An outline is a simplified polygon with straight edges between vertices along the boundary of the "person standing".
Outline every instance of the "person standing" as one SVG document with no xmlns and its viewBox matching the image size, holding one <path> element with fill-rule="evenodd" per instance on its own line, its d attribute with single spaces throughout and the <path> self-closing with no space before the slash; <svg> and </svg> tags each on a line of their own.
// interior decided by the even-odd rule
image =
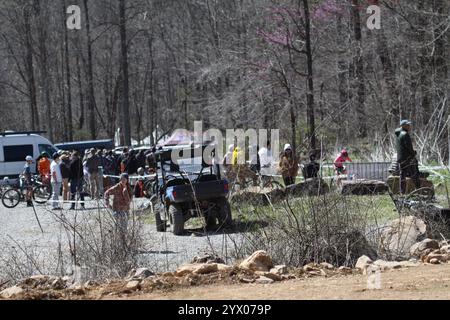
<svg viewBox="0 0 450 320">
<path fill-rule="evenodd" d="M 61 155 L 60 169 L 62 177 L 62 189 L 63 201 L 66 201 L 70 199 L 70 190 L 69 186 L 70 170 L 70 159 L 67 153 L 63 153 L 62 157 Z"/>
<path fill-rule="evenodd" d="M 403 195 L 406 191 L 406 178 L 409 177 L 413 180 L 416 188 L 420 188 L 420 184 L 418 166 L 416 158 L 416 151 L 414 150 L 410 134 L 412 122 L 408 120 L 402 120 L 400 123 L 400 128 L 395 129 L 396 140 L 397 162 L 399 166 L 400 170 L 400 190 Z"/>
<path fill-rule="evenodd" d="M 82 188 L 83 186 L 83 177 L 84 179 L 83 166 L 78 151 L 74 151 L 71 158 L 69 168 L 70 174 L 69 179 L 70 179 L 71 205 L 70 209 L 73 210 L 75 209 L 76 194 L 78 193 L 79 197 L 81 201 L 81 208 L 84 209 L 84 196 Z"/>
<path fill-rule="evenodd" d="M 88 174 L 90 187 L 90 193 L 91 199 L 98 199 L 99 195 L 99 170 L 98 168 L 100 164 L 100 160 L 98 155 L 96 154 L 95 149 L 91 149 L 88 156 L 86 160 L 86 166 Z"/>
<path fill-rule="evenodd" d="M 132 200 L 133 192 L 131 187 L 129 183 L 129 177 L 127 173 L 122 173 L 120 176 L 120 182 L 114 186 L 110 188 L 105 192 L 104 197 L 107 207 L 113 209 L 113 216 L 116 222 L 116 225 L 123 242 L 125 238 L 127 232 L 128 222 L 128 217 L 130 208 L 130 204 Z M 110 196 L 113 196 L 113 202 L 111 207 L 109 200 Z"/>
<path fill-rule="evenodd" d="M 24 187 L 26 191 L 25 196 L 26 201 L 27 203 L 27 207 L 31 207 L 33 206 L 32 199 L 32 191 L 31 170 L 31 166 L 33 162 L 33 160 L 32 156 L 27 155 L 29 156 L 26 156 L 26 161 L 23 172 L 24 180 Z"/>
<path fill-rule="evenodd" d="M 283 154 L 282 152 L 281 157 L 279 165 L 285 186 L 287 186 L 295 184 L 295 180 L 298 173 L 298 162 L 293 152 L 292 148 L 290 144 L 285 144 Z"/>
<path fill-rule="evenodd" d="M 59 154 L 55 152 L 53 155 L 53 161 L 52 161 L 50 166 L 51 182 L 53 193 L 52 201 L 53 210 L 61 210 L 60 206 L 59 205 L 59 195 L 61 191 L 62 180 L 62 176 L 59 164 L 60 160 L 60 158 Z"/>
<path fill-rule="evenodd" d="M 50 166 L 51 162 L 49 159 L 49 155 L 45 151 L 41 153 L 41 154 L 38 161 L 38 171 L 41 177 L 41 180 L 43 183 L 48 185 L 50 181 Z"/>
</svg>

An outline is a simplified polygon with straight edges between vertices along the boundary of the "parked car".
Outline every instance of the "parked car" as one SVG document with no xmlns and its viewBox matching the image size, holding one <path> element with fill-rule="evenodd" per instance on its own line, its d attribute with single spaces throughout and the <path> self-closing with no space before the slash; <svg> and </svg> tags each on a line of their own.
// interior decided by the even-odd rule
<svg viewBox="0 0 450 320">
<path fill-rule="evenodd" d="M 96 148 L 97 149 L 105 149 L 110 150 L 114 148 L 114 143 L 112 139 L 105 139 L 103 140 L 97 140 L 79 141 L 55 144 L 55 148 L 56 147 L 61 150 L 67 150 L 69 151 L 76 150 L 83 154 L 86 149 Z"/>
<path fill-rule="evenodd" d="M 0 178 L 6 177 L 11 178 L 17 178 L 22 172 L 24 168 L 25 158 L 28 155 L 32 156 L 35 162 L 43 151 L 51 156 L 55 152 L 57 152 L 57 148 L 46 138 L 40 135 L 46 133 L 43 131 L 17 132 L 11 131 L 0 133 Z M 32 165 L 32 174 L 36 174 L 36 166 Z"/>
</svg>

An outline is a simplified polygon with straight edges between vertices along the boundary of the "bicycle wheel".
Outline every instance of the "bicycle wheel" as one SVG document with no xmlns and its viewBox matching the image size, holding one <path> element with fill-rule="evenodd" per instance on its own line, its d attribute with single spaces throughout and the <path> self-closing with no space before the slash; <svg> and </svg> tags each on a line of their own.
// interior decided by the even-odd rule
<svg viewBox="0 0 450 320">
<path fill-rule="evenodd" d="M 435 194 L 433 189 L 428 187 L 424 187 L 417 189 L 412 192 L 406 196 L 405 200 L 419 201 L 423 201 L 426 202 L 432 200 Z"/>
<path fill-rule="evenodd" d="M 273 180 L 269 180 L 271 181 L 267 181 L 263 186 L 264 188 L 277 189 L 282 189 L 284 188 L 282 184 L 277 181 Z"/>
<path fill-rule="evenodd" d="M 35 202 L 39 204 L 43 204 L 47 202 L 51 197 L 52 193 L 51 187 L 49 186 L 44 185 L 40 185 L 38 186 L 37 186 L 33 189 L 32 196 Z"/>
<path fill-rule="evenodd" d="M 2 202 L 4 206 L 8 208 L 12 208 L 16 207 L 19 203 L 21 199 L 21 192 L 16 189 L 7 189 L 2 196 Z"/>
</svg>

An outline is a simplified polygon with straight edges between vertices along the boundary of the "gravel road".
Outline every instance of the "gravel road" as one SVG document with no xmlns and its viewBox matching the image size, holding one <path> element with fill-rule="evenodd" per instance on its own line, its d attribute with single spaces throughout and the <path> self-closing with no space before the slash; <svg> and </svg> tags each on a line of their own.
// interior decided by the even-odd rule
<svg viewBox="0 0 450 320">
<path fill-rule="evenodd" d="M 32 208 L 27 208 L 24 203 L 20 203 L 15 209 L 7 209 L 0 204 L 0 279 L 5 276 L 5 271 L 11 268 L 11 263 L 20 256 L 25 261 L 27 255 L 40 262 L 45 270 L 44 265 L 49 267 L 53 263 L 58 261 L 58 245 L 68 253 L 68 244 L 66 232 L 56 217 L 57 211 L 51 211 L 49 206 L 43 205 L 36 205 L 36 213 L 44 232 L 42 233 Z M 193 257 L 204 252 L 213 252 L 229 260 L 230 250 L 233 246 L 233 242 L 240 238 L 239 234 L 206 234 L 197 230 L 190 231 L 184 236 L 175 236 L 170 232 L 156 232 L 155 225 L 148 222 L 143 225 L 145 240 L 145 247 L 141 254 L 142 264 L 157 272 L 173 270 L 179 265 L 191 261 Z M 77 221 L 84 217 L 98 214 L 98 202 L 91 201 L 86 204 L 86 211 L 79 210 L 75 211 L 63 210 L 68 219 L 73 219 L 77 214 Z M 136 209 L 142 203 L 142 199 L 135 199 L 134 205 Z M 64 204 L 65 209 L 69 208 L 70 204 Z"/>
</svg>

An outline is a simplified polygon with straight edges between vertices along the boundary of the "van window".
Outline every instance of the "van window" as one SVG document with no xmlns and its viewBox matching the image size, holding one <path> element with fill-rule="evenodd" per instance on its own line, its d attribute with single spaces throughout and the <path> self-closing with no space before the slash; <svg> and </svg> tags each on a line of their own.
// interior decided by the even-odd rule
<svg viewBox="0 0 450 320">
<path fill-rule="evenodd" d="M 39 153 L 40 155 L 42 152 L 46 152 L 49 156 L 50 158 L 57 151 L 53 146 L 46 144 L 40 144 L 38 145 Z"/>
<path fill-rule="evenodd" d="M 27 155 L 28 156 L 29 155 L 33 157 L 33 145 L 14 145 L 10 146 L 4 146 L 4 161 L 7 162 L 24 162 Z"/>
</svg>

